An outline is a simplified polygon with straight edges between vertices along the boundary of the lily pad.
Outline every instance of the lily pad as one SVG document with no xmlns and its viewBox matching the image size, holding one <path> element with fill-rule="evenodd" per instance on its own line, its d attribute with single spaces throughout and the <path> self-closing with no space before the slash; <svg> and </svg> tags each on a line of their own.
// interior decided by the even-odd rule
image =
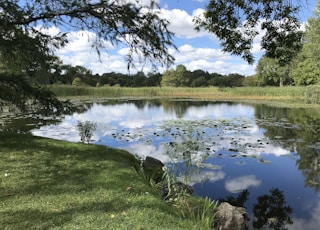
<svg viewBox="0 0 320 230">
<path fill-rule="evenodd" d="M 272 162 L 267 160 L 261 159 L 260 158 L 259 163 L 264 164 L 270 164 Z"/>
<path fill-rule="evenodd" d="M 198 168 L 204 168 L 214 170 L 220 170 L 222 167 L 223 166 L 211 164 L 209 163 L 205 163 L 199 162 L 196 164 Z"/>
</svg>

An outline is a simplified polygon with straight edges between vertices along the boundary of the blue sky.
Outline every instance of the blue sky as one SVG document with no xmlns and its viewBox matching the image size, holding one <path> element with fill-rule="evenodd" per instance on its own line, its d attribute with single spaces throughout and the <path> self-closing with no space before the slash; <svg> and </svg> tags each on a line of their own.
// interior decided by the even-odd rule
<svg viewBox="0 0 320 230">
<path fill-rule="evenodd" d="M 181 64 L 185 65 L 188 70 L 193 71 L 199 69 L 206 71 L 224 74 L 237 73 L 247 76 L 255 74 L 255 67 L 257 62 L 263 53 L 260 49 L 259 42 L 259 37 L 254 43 L 253 52 L 256 58 L 255 65 L 249 65 L 239 57 L 231 55 L 227 53 L 223 53 L 215 36 L 204 31 L 198 33 L 193 29 L 192 18 L 202 12 L 209 0 L 157 0 L 162 9 L 161 12 L 163 16 L 171 22 L 169 29 L 175 33 L 174 42 L 179 51 L 171 50 L 176 59 L 175 65 L 171 67 Z M 82 35 L 85 34 L 93 37 L 96 35 L 86 31 L 70 32 L 70 43 L 65 47 L 55 53 L 62 59 L 65 64 L 80 65 L 92 70 L 92 72 L 101 74 L 111 72 L 128 73 L 125 58 L 127 52 L 127 48 L 121 44 L 115 47 L 107 41 L 105 42 L 107 49 L 102 53 L 100 62 L 96 52 L 92 49 L 87 37 Z M 317 0 L 301 0 L 303 6 L 303 10 L 300 14 L 301 21 L 306 22 L 314 10 Z M 132 69 L 131 73 L 142 70 L 147 73 L 152 71 L 147 65 L 142 68 L 143 64 L 136 62 L 136 69 Z M 58 32 L 59 28 L 51 28 L 52 32 Z M 159 68 L 160 73 L 166 70 L 163 68 Z M 139 0 L 143 2 L 148 2 L 148 0 Z"/>
</svg>

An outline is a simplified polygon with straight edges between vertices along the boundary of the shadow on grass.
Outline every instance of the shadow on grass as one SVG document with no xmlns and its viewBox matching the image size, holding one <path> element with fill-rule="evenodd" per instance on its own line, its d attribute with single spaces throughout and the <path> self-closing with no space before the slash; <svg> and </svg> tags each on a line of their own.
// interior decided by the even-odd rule
<svg viewBox="0 0 320 230">
<path fill-rule="evenodd" d="M 37 209 L 27 209 L 5 212 L 0 212 L 2 219 L 2 226 L 5 229 L 48 229 L 52 227 L 56 227 L 66 225 L 70 221 L 77 215 L 81 214 L 82 215 L 88 214 L 92 212 L 102 212 L 106 213 L 111 210 L 113 210 L 112 202 L 100 202 L 98 203 L 93 202 L 86 204 L 73 206 L 61 211 L 53 209 L 46 211 L 41 211 Z"/>
<path fill-rule="evenodd" d="M 117 183 L 120 186 L 127 183 L 129 187 L 132 177 L 127 175 L 133 173 L 132 166 L 137 159 L 133 156 L 124 151 L 98 146 L 75 143 L 69 143 L 42 138 L 32 137 L 28 135 L 7 135 L 0 134 L 3 141 L 0 145 L 2 149 L 0 152 L 0 169 L 1 169 L 16 178 L 16 186 L 17 190 L 13 192 L 20 194 L 38 194 L 50 192 L 50 194 L 56 194 L 63 193 L 65 189 L 69 189 L 74 192 L 86 190 L 97 186 L 108 187 L 111 189 L 117 189 Z"/>
<path fill-rule="evenodd" d="M 174 213 L 159 198 L 156 193 L 151 194 L 147 193 L 150 189 L 132 168 L 137 160 L 134 156 L 124 151 L 100 146 L 77 143 L 71 143 L 35 137 L 28 135 L 0 133 L 0 175 L 9 175 L 1 178 L 0 189 L 0 213 L 1 217 L 0 224 L 5 229 L 47 229 L 54 226 L 62 226 L 70 222 L 74 222 L 74 217 L 91 219 L 85 216 L 93 215 L 102 218 L 111 212 L 120 213 L 138 209 L 161 213 Z"/>
</svg>

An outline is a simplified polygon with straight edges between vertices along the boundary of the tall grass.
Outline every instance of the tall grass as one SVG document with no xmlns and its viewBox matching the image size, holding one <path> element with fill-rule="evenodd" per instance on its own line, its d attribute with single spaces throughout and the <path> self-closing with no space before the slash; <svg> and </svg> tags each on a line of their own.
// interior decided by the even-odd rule
<svg viewBox="0 0 320 230">
<path fill-rule="evenodd" d="M 80 87 L 62 85 L 50 86 L 50 89 L 59 97 L 75 97 L 98 98 L 108 98 L 131 97 L 156 97 L 179 98 L 192 98 L 214 100 L 285 100 L 293 103 L 320 104 L 320 86 L 309 86 L 303 87 L 303 86 L 273 87 L 247 87 L 225 88 L 211 87 L 199 88 L 177 87 L 142 87 L 138 88 L 122 87 Z"/>
<path fill-rule="evenodd" d="M 320 86 L 289 86 L 287 87 L 280 87 L 282 88 L 276 87 L 241 87 L 229 89 L 228 88 L 227 92 L 234 96 L 238 96 L 240 95 L 244 97 L 246 96 L 248 97 L 261 98 L 283 100 L 294 101 L 295 103 L 316 104 L 320 104 Z"/>
<path fill-rule="evenodd" d="M 83 96 L 90 97 L 108 97 L 112 98 L 119 97 L 180 97 L 201 96 L 205 95 L 209 96 L 213 94 L 220 94 L 217 88 L 213 87 L 209 88 L 191 88 L 183 87 L 179 88 L 171 87 L 142 87 L 138 88 L 122 87 L 101 87 L 97 88 L 93 87 L 80 87 L 62 85 L 50 86 L 50 88 L 57 96 L 62 97 L 79 97 Z"/>
</svg>

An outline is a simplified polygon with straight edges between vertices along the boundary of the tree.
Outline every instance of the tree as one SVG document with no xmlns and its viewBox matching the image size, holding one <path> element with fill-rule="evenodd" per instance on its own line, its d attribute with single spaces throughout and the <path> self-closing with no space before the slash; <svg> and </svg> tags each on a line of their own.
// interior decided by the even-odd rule
<svg viewBox="0 0 320 230">
<path fill-rule="evenodd" d="M 139 71 L 137 73 L 132 76 L 132 86 L 135 87 L 142 87 L 147 85 L 147 79 L 144 73 L 145 72 Z"/>
<path fill-rule="evenodd" d="M 168 70 L 164 72 L 162 79 L 161 85 L 167 86 L 182 87 L 186 86 L 190 86 L 191 79 L 190 78 L 190 73 L 186 68 L 184 65 L 178 65 L 175 70 Z"/>
<path fill-rule="evenodd" d="M 293 60 L 293 65 L 292 76 L 294 80 L 297 85 L 307 85 L 314 84 L 320 82 L 320 22 L 320 1 L 318 1 L 316 8 L 314 12 L 314 16 L 308 19 L 308 22 L 306 28 L 304 39 L 305 42 L 302 49 L 297 58 Z"/>
<path fill-rule="evenodd" d="M 48 64 L 53 54 L 54 50 L 63 47 L 68 41 L 67 32 L 74 30 L 87 30 L 93 32 L 97 35 L 91 42 L 99 55 L 103 48 L 106 40 L 111 42 L 115 45 L 123 42 L 127 44 L 129 50 L 126 59 L 128 63 L 128 68 L 133 65 L 133 55 L 137 53 L 141 60 L 159 63 L 163 65 L 168 66 L 173 63 L 174 57 L 169 54 L 169 48 L 174 46 L 172 42 L 172 33 L 167 29 L 168 21 L 160 17 L 158 7 L 154 0 L 148 6 L 139 4 L 140 1 L 131 2 L 127 1 L 115 1 L 99 0 L 95 1 L 73 0 L 49 0 L 45 1 L 33 0 L 1 0 L 0 5 L 0 62 L 5 66 L 7 74 L 1 75 L 0 82 L 0 87 L 8 87 L 15 88 L 17 81 L 12 81 L 8 84 L 7 77 L 18 79 L 27 75 L 28 71 L 36 68 L 49 68 Z M 49 28 L 53 26 L 64 28 L 66 32 L 50 35 L 40 28 Z M 33 91 L 26 92 L 31 98 L 36 96 Z M 21 101 L 10 101 L 21 108 Z M 0 102 L 8 102 L 9 97 L 2 97 Z M 22 89 L 32 89 L 33 85 L 30 82 L 29 86 Z M 29 81 L 21 81 L 21 83 L 26 83 Z"/>
<path fill-rule="evenodd" d="M 283 65 L 279 64 L 279 60 L 274 58 L 266 57 L 268 56 L 263 56 L 259 61 L 257 66 L 256 69 L 256 73 L 258 78 L 262 83 L 264 85 L 275 85 L 282 86 L 286 83 L 290 82 L 290 78 L 289 74 L 290 66 L 288 65 Z"/>
<path fill-rule="evenodd" d="M 195 18 L 194 22 L 198 31 L 203 29 L 216 35 L 220 41 L 223 50 L 232 54 L 240 56 L 251 64 L 255 61 L 251 51 L 254 39 L 259 35 L 259 30 L 265 30 L 265 34 L 262 39 L 261 44 L 262 48 L 266 50 L 266 56 L 279 59 L 280 63 L 286 63 L 292 59 L 295 54 L 301 47 L 300 41 L 303 33 L 299 31 L 300 25 L 297 14 L 299 9 L 299 5 L 294 5 L 294 1 L 282 0 L 231 0 L 227 1 L 223 0 L 210 0 L 203 15 Z"/>
<path fill-rule="evenodd" d="M 210 76 L 208 72 L 203 72 L 205 71 L 199 69 L 190 73 L 191 82 L 190 86 L 193 87 L 204 87 L 208 86 L 208 82 L 207 82 Z"/>
<path fill-rule="evenodd" d="M 314 16 L 308 19 L 308 23 L 306 27 L 306 31 L 305 36 L 306 42 L 303 47 L 304 48 L 306 53 L 310 55 L 307 56 L 312 59 L 317 65 L 318 68 L 320 68 L 320 61 L 319 63 L 320 57 L 320 1 L 318 1 L 317 4 L 316 8 L 314 12 Z"/>
<path fill-rule="evenodd" d="M 147 74 L 147 83 L 148 85 L 146 86 L 157 86 L 161 87 L 162 74 L 159 73 L 155 71 L 153 72 L 151 72 Z"/>
<path fill-rule="evenodd" d="M 304 48 L 303 50 L 298 56 L 298 57 L 293 60 L 293 64 L 292 65 L 293 67 L 291 71 L 291 75 L 294 81 L 295 85 L 311 85 L 320 82 L 320 69 L 318 66 L 318 62 L 320 62 L 315 60 L 312 58 L 313 57 L 306 54 L 307 51 Z"/>
<path fill-rule="evenodd" d="M 161 84 L 163 86 L 170 86 L 175 87 L 179 86 L 177 80 L 176 76 L 175 75 L 175 70 L 171 69 L 165 71 L 162 77 Z"/>
</svg>

